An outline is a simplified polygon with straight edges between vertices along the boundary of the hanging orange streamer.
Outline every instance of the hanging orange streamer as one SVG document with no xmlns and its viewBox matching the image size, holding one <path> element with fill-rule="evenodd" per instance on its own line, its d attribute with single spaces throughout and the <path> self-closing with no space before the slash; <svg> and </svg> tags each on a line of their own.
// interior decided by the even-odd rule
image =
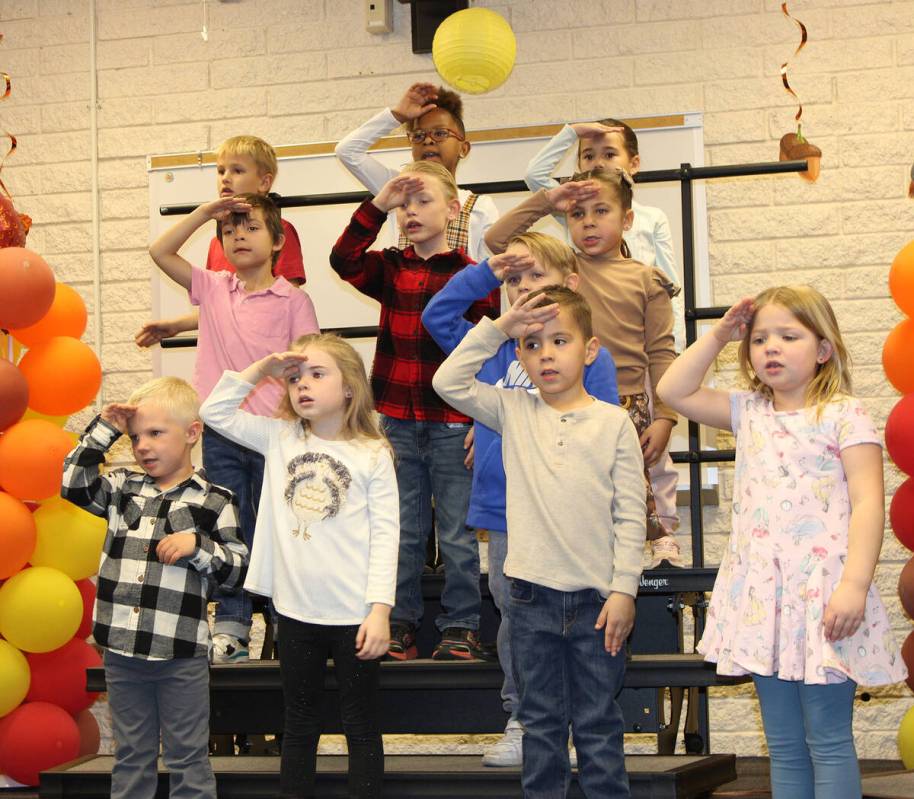
<svg viewBox="0 0 914 799">
<path fill-rule="evenodd" d="M 781 7 L 782 13 L 799 27 L 801 34 L 801 40 L 793 55 L 796 56 L 806 45 L 808 38 L 807 30 L 804 24 L 789 13 L 787 2 L 782 2 Z M 788 62 L 785 62 L 781 65 L 780 72 L 785 90 L 798 102 L 798 110 L 794 119 L 799 123 L 802 115 L 802 104 L 797 94 L 791 87 L 788 80 L 787 73 Z"/>
</svg>

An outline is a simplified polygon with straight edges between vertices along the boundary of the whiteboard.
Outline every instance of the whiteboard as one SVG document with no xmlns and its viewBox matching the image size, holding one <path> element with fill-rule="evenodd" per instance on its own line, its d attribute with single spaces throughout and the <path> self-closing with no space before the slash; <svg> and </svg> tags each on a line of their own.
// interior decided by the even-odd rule
<svg viewBox="0 0 914 799">
<path fill-rule="evenodd" d="M 305 288 L 314 303 L 321 327 L 373 326 L 378 324 L 379 305 L 340 279 L 329 266 L 329 251 L 350 219 L 356 204 L 285 208 L 282 215 L 296 227 L 301 243 L 307 281 Z M 160 215 L 160 206 L 197 204 L 215 198 L 216 167 L 200 154 L 192 158 L 152 156 L 148 159 L 150 241 L 174 224 L 178 217 Z M 459 184 L 522 179 L 529 161 L 554 133 L 542 134 L 543 126 L 479 132 L 468 157 L 460 163 Z M 642 170 L 676 169 L 683 163 L 704 166 L 703 122 L 700 112 L 629 121 L 638 134 Z M 317 154 L 283 157 L 283 147 L 277 147 L 280 168 L 272 190 L 284 195 L 323 194 L 364 190 L 363 186 L 336 160 L 329 143 Z M 676 181 L 667 183 L 635 184 L 636 197 L 640 203 L 661 208 L 670 220 L 680 286 L 682 282 L 682 227 L 680 183 Z M 707 209 L 704 183 L 693 182 L 694 243 L 697 305 L 710 306 Z M 165 318 L 186 314 L 191 308 L 186 293 L 151 265 L 153 318 Z M 154 373 L 192 378 L 195 347 L 156 349 L 152 352 Z M 210 238 L 215 234 L 215 223 L 198 230 L 181 251 L 193 265 L 204 267 Z M 401 135 L 403 146 L 373 151 L 372 156 L 396 170 L 411 160 L 410 149 Z M 527 196 L 526 191 L 491 195 L 501 213 L 515 206 Z M 351 340 L 370 369 L 375 343 L 373 338 Z M 564 230 L 550 216 L 537 223 L 535 229 L 564 238 Z M 687 449 L 686 426 L 681 419 L 671 441 L 671 450 Z M 573 148 L 555 170 L 556 177 L 572 174 L 576 155 Z M 716 483 L 716 468 L 706 469 L 706 481 Z M 169 161 L 193 161 L 187 165 L 167 165 Z M 684 476 L 679 483 L 688 484 L 687 470 L 681 470 Z"/>
</svg>

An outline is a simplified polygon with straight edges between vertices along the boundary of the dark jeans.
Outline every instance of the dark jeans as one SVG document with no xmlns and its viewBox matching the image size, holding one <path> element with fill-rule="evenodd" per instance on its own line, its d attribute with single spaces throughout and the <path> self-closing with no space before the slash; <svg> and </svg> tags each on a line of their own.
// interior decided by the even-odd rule
<svg viewBox="0 0 914 799">
<path fill-rule="evenodd" d="M 286 799 L 312 799 L 315 795 L 316 755 L 321 732 L 321 703 L 327 658 L 333 658 L 340 695 L 341 715 L 349 756 L 348 798 L 353 799 L 375 799 L 381 797 L 384 768 L 383 744 L 379 730 L 377 705 L 379 670 L 379 660 L 363 661 L 356 657 L 355 639 L 358 626 L 331 626 L 302 623 L 279 614 L 280 646 L 279 655 L 285 715 L 280 771 L 280 796 Z"/>
<path fill-rule="evenodd" d="M 422 619 L 424 604 L 421 588 L 421 577 L 426 560 L 426 544 L 432 528 L 432 506 L 433 498 L 439 550 L 445 569 L 445 582 L 441 597 L 442 612 L 435 621 L 438 631 L 454 626 L 477 631 L 479 624 L 481 600 L 479 586 L 479 551 L 475 532 L 465 527 L 473 474 L 465 468 L 463 443 L 471 425 L 396 419 L 382 415 L 383 428 L 395 452 L 400 508 L 400 531 L 396 599 L 390 621 L 418 626 Z"/>
<path fill-rule="evenodd" d="M 587 799 L 622 799 L 630 796 L 623 751 L 623 716 L 616 699 L 622 687 L 625 667 L 624 651 L 612 657 L 604 648 L 604 631 L 593 628 L 605 601 L 595 589 L 562 592 L 512 577 L 510 592 L 511 643 L 514 671 L 519 693 L 518 719 L 524 727 L 522 780 L 525 799 L 565 799 L 569 784 L 568 728 L 572 723 L 578 759 L 579 783 Z"/>
<path fill-rule="evenodd" d="M 258 453 L 237 444 L 207 426 L 203 435 L 203 463 L 207 479 L 234 492 L 238 501 L 241 536 L 250 551 L 252 546 L 257 512 L 263 479 L 264 457 Z M 225 633 L 245 641 L 249 638 L 252 614 L 252 597 L 241 589 L 234 592 L 225 592 L 217 588 L 213 595 L 217 603 L 215 615 L 215 633 Z"/>
</svg>

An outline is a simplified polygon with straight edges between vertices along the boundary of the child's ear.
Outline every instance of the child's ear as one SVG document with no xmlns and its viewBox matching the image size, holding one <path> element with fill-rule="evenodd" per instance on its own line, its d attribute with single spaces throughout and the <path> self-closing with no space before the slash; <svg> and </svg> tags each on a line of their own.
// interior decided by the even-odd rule
<svg viewBox="0 0 914 799">
<path fill-rule="evenodd" d="M 275 177 L 272 173 L 267 172 L 259 175 L 258 193 L 265 194 L 269 192 Z"/>
<path fill-rule="evenodd" d="M 461 144 L 461 146 L 458 152 L 458 159 L 462 159 L 467 157 L 471 149 L 471 144 L 469 140 L 464 140 Z"/>
<path fill-rule="evenodd" d="M 636 155 L 630 158 L 630 162 L 629 175 L 634 176 L 640 169 L 640 154 L 636 154 Z"/>
<path fill-rule="evenodd" d="M 577 273 L 572 272 L 566 276 L 563 282 L 563 286 L 573 291 L 577 291 L 579 286 L 580 278 Z"/>
<path fill-rule="evenodd" d="M 201 420 L 195 420 L 189 424 L 185 432 L 187 443 L 192 446 L 195 445 L 202 435 L 203 426 Z"/>
<path fill-rule="evenodd" d="M 632 226 L 633 222 L 634 214 L 632 209 L 629 209 L 625 214 L 623 218 L 623 230 L 630 230 Z"/>
<path fill-rule="evenodd" d="M 285 235 L 281 234 L 273 243 L 272 248 L 273 251 L 281 251 L 285 243 Z"/>
<path fill-rule="evenodd" d="M 817 363 L 821 365 L 826 363 L 830 359 L 834 352 L 834 348 L 830 341 L 826 339 L 820 339 L 817 350 Z"/>
<path fill-rule="evenodd" d="M 585 347 L 585 359 L 584 361 L 585 365 L 589 365 L 593 363 L 597 356 L 600 348 L 599 340 L 594 335 L 587 343 Z"/>
<path fill-rule="evenodd" d="M 451 221 L 457 219 L 459 215 L 461 207 L 460 200 L 455 199 L 448 202 L 448 220 Z"/>
</svg>

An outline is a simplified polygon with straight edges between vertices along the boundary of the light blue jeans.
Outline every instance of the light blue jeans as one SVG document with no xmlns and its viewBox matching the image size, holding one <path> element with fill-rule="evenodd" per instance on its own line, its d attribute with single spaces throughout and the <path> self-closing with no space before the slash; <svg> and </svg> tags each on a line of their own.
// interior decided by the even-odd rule
<svg viewBox="0 0 914 799">
<path fill-rule="evenodd" d="M 488 586 L 500 615 L 500 622 L 496 639 L 498 659 L 504 674 L 504 678 L 501 694 L 504 710 L 509 713 L 512 720 L 517 717 L 518 695 L 516 683 L 514 678 L 510 639 L 510 582 L 504 573 L 504 564 L 507 552 L 507 532 L 488 530 Z"/>
<path fill-rule="evenodd" d="M 429 422 L 403 420 L 382 416 L 383 429 L 395 451 L 400 510 L 400 534 L 396 598 L 390 621 L 419 626 L 424 610 L 421 577 L 426 557 L 426 543 L 432 528 L 432 503 L 433 499 L 439 549 L 445 569 L 445 582 L 441 597 L 442 612 L 435 621 L 439 631 L 454 627 L 478 630 L 481 604 L 479 551 L 475 532 L 465 527 L 473 474 L 465 468 L 463 442 L 470 428 L 469 424 Z"/>
<path fill-rule="evenodd" d="M 781 680 L 776 675 L 771 677 L 752 675 L 760 702 L 770 760 L 770 775 L 773 799 L 860 799 L 862 792 L 860 775 L 852 729 L 853 702 L 856 688 L 854 681 L 824 685 L 808 685 L 801 682 Z"/>
</svg>

